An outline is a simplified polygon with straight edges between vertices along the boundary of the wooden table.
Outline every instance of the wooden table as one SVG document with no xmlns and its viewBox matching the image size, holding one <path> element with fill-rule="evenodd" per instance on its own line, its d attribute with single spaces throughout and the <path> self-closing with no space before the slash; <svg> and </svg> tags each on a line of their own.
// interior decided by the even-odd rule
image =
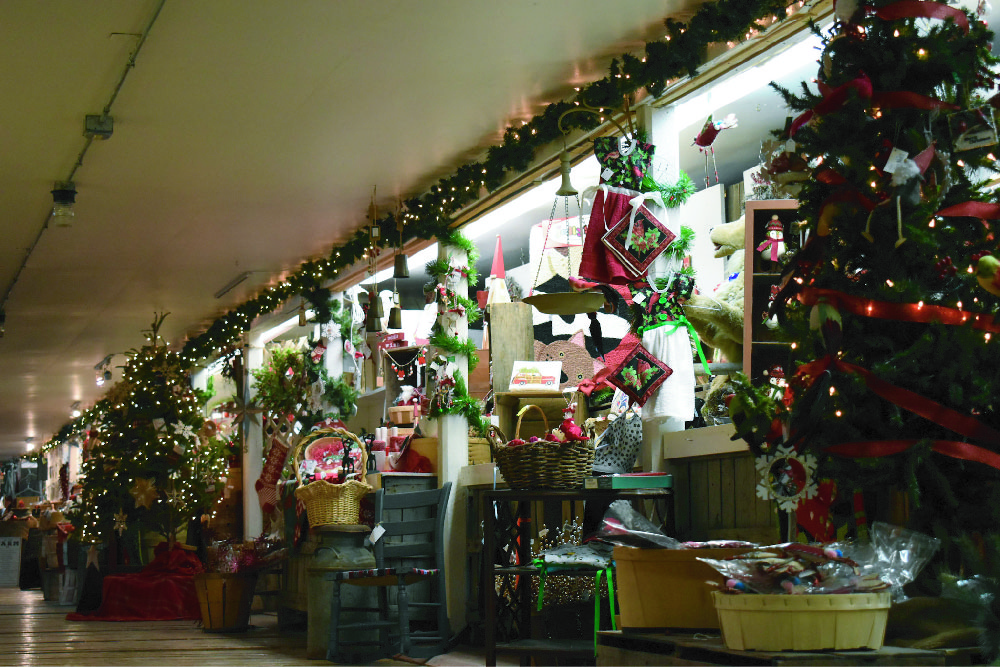
<svg viewBox="0 0 1000 667">
<path fill-rule="evenodd" d="M 497 652 L 520 655 L 523 665 L 533 658 L 539 663 L 554 660 L 572 660 L 574 665 L 594 661 L 593 636 L 564 641 L 534 638 L 530 636 L 531 588 L 527 578 L 538 575 L 538 569 L 529 565 L 532 559 L 529 528 L 533 519 L 531 510 L 540 500 L 543 506 L 568 502 L 588 502 L 605 505 L 616 499 L 649 500 L 665 499 L 667 505 L 665 523 L 673 527 L 673 495 L 670 489 L 580 490 L 559 490 L 537 489 L 530 490 L 498 489 L 481 491 L 484 533 L 482 579 L 486 665 L 495 666 Z M 496 593 L 496 575 L 512 575 L 508 580 L 515 582 L 510 588 L 510 606 L 499 605 Z M 498 629 L 502 624 L 511 636 L 503 638 L 510 641 L 498 641 Z M 592 572 L 580 571 L 584 575 L 593 576 Z M 513 558 L 518 565 L 509 565 Z"/>
<path fill-rule="evenodd" d="M 949 665 L 944 652 L 886 646 L 878 650 L 863 649 L 834 651 L 742 651 L 727 649 L 719 635 L 650 634 L 615 631 L 603 631 L 598 633 L 597 665 L 618 666 L 657 665 L 821 665 Z"/>
</svg>

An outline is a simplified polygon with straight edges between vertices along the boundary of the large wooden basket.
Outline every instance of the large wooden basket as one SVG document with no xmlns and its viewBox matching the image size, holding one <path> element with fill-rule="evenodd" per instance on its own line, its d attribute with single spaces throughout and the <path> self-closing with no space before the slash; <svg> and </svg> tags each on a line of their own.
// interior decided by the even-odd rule
<svg viewBox="0 0 1000 667">
<path fill-rule="evenodd" d="M 342 483 L 332 483 L 325 480 L 317 480 L 304 485 L 300 470 L 301 457 L 305 449 L 318 439 L 328 437 L 339 437 L 347 443 L 354 443 L 360 448 L 362 455 L 358 474 L 363 476 L 366 470 L 367 454 L 363 443 L 353 433 L 339 428 L 319 429 L 309 434 L 297 444 L 294 459 L 295 473 L 300 486 L 295 490 L 295 495 L 305 506 L 310 527 L 335 524 L 357 524 L 359 520 L 360 500 L 374 488 L 355 479 L 349 479 Z"/>
<path fill-rule="evenodd" d="M 509 486 L 516 489 L 546 488 L 551 489 L 573 489 L 582 486 L 586 477 L 591 474 L 594 457 L 594 449 L 591 441 L 561 443 L 541 440 L 512 447 L 506 444 L 506 439 L 500 429 L 492 426 L 488 439 L 497 467 Z M 529 405 L 520 410 L 514 436 L 519 439 L 522 419 L 529 409 L 533 409 L 541 413 L 546 433 L 550 430 L 543 409 L 535 405 Z"/>
</svg>

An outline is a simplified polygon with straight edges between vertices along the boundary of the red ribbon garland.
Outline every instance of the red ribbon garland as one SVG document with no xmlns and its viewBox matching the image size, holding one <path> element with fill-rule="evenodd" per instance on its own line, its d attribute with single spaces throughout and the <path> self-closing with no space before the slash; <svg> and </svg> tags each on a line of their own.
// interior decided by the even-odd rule
<svg viewBox="0 0 1000 667">
<path fill-rule="evenodd" d="M 832 88 L 821 82 L 817 85 L 824 99 L 811 110 L 807 110 L 795 119 L 789 129 L 789 138 L 794 137 L 795 133 L 816 114 L 823 115 L 839 109 L 846 102 L 851 91 L 855 91 L 861 99 L 870 99 L 873 93 L 872 84 L 867 75 L 863 74 L 859 77 L 847 82 L 836 88 Z"/>
<path fill-rule="evenodd" d="M 912 108 L 923 110 L 958 110 L 962 107 L 927 96 L 907 91 L 891 91 L 876 93 L 872 99 L 873 106 L 883 109 Z"/>
<path fill-rule="evenodd" d="M 1000 204 L 996 204 L 977 201 L 969 201 L 939 210 L 936 215 L 943 217 L 972 217 L 980 219 L 989 219 L 991 220 L 1000 219 Z"/>
<path fill-rule="evenodd" d="M 992 316 L 982 315 L 943 306 L 885 302 L 853 296 L 835 290 L 809 287 L 802 287 L 797 295 L 798 300 L 805 305 L 814 305 L 823 297 L 839 310 L 844 310 L 855 315 L 882 319 L 921 323 L 939 322 L 946 325 L 957 326 L 965 325 L 971 320 L 972 328 L 994 333 L 1000 333 L 1000 324 L 996 323 Z"/>
<path fill-rule="evenodd" d="M 871 391 L 898 406 L 966 437 L 1000 445 L 1000 432 L 974 418 L 947 407 L 933 400 L 887 382 L 862 367 L 828 356 L 798 367 L 796 376 L 803 378 L 809 375 L 814 379 L 806 384 L 811 385 L 820 374 L 827 370 L 836 370 L 843 373 L 853 373 L 859 375 Z"/>
<path fill-rule="evenodd" d="M 967 17 L 964 12 L 957 8 L 942 3 L 925 0 L 902 0 L 874 10 L 874 14 L 881 19 L 889 21 L 907 18 L 926 18 L 944 20 L 951 18 L 967 35 L 970 29 Z"/>
<path fill-rule="evenodd" d="M 888 441 L 861 441 L 838 444 L 828 447 L 827 451 L 842 456 L 856 458 L 878 458 L 904 452 L 921 441 L 915 440 L 890 440 Z M 1000 470 L 1000 456 L 996 453 L 978 446 L 956 441 L 944 440 L 932 440 L 931 445 L 933 451 L 954 458 L 982 463 Z"/>
</svg>

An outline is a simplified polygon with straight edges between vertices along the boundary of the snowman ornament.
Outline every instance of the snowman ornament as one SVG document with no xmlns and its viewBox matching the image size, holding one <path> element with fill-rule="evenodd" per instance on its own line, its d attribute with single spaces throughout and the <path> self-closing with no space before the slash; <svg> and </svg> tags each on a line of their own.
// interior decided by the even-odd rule
<svg viewBox="0 0 1000 667">
<path fill-rule="evenodd" d="M 765 228 L 767 238 L 758 245 L 756 249 L 765 261 L 777 262 L 778 258 L 784 254 L 786 249 L 783 237 L 783 226 L 777 215 L 772 215 L 771 220 L 767 224 Z"/>
</svg>

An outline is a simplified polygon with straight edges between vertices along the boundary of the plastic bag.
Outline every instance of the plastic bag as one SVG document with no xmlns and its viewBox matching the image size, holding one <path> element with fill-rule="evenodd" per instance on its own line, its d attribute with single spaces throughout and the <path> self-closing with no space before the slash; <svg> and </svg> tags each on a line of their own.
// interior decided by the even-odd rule
<svg viewBox="0 0 1000 667">
<path fill-rule="evenodd" d="M 662 530 L 633 508 L 629 501 L 621 499 L 610 504 L 596 533 L 588 538 L 601 540 L 615 545 L 645 548 L 659 548 L 678 549 L 683 547 L 679 541 L 666 535 Z"/>
<path fill-rule="evenodd" d="M 880 522 L 873 522 L 870 528 L 871 544 L 845 545 L 841 548 L 859 563 L 862 574 L 875 574 L 891 587 L 893 601 L 897 603 L 908 599 L 903 590 L 904 585 L 914 580 L 940 547 L 940 540 L 919 532 Z"/>
<path fill-rule="evenodd" d="M 839 594 L 872 592 L 889 589 L 895 603 L 907 599 L 902 587 L 913 580 L 934 555 L 940 543 L 937 539 L 918 532 L 875 521 L 870 528 L 871 541 L 862 543 L 833 543 L 822 545 L 790 543 L 769 546 L 726 560 L 700 559 L 727 577 L 726 587 L 729 591 L 768 594 Z"/>
</svg>

